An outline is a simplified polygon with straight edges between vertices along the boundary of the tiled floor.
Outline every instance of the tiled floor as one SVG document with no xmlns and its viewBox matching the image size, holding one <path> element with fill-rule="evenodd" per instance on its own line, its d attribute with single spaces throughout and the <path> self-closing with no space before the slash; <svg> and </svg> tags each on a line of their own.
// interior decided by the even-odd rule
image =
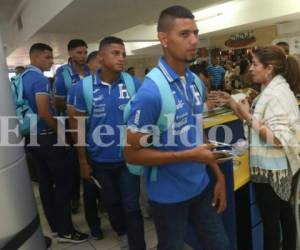
<svg viewBox="0 0 300 250">
<path fill-rule="evenodd" d="M 102 228 L 104 232 L 104 239 L 99 241 L 93 240 L 91 239 L 86 242 L 81 244 L 77 244 L 57 243 L 56 239 L 52 237 L 52 245 L 51 250 L 61 250 L 65 249 L 72 250 L 120 250 L 118 237 L 111 228 L 108 219 L 107 214 L 101 214 L 102 224 Z M 157 242 L 156 235 L 154 227 L 152 220 L 145 220 L 145 236 L 146 240 L 147 248 L 152 250 L 156 249 Z M 37 185 L 33 184 L 35 196 L 37 201 L 38 208 L 41 219 L 41 223 L 43 231 L 46 236 L 51 236 L 50 230 L 44 215 L 41 205 L 41 203 L 37 189 Z M 73 215 L 73 222 L 75 227 L 79 230 L 85 233 L 89 233 L 89 230 L 84 218 L 83 212 L 83 208 L 81 205 L 79 214 Z"/>
<path fill-rule="evenodd" d="M 77 244 L 57 243 L 56 239 L 52 237 L 52 245 L 50 250 L 62 250 L 66 249 L 71 250 L 120 250 L 119 241 L 116 235 L 111 228 L 108 219 L 107 214 L 103 213 L 105 214 L 101 214 L 102 228 L 104 232 L 104 239 L 99 241 L 94 240 L 90 239 L 86 242 L 81 244 Z M 148 219 L 149 220 L 144 220 L 145 228 L 145 237 L 148 250 L 156 250 L 157 241 L 156 234 L 154 226 L 153 221 Z M 41 206 L 41 202 L 39 196 L 37 184 L 33 182 L 33 188 L 41 220 L 41 224 L 45 236 L 52 236 L 44 214 Z M 85 233 L 89 233 L 89 230 L 84 218 L 83 211 L 83 207 L 81 206 L 79 214 L 73 215 L 73 222 L 75 227 L 79 230 Z M 189 247 L 185 246 L 184 250 L 193 250 Z M 296 250 L 300 250 L 298 246 Z"/>
</svg>

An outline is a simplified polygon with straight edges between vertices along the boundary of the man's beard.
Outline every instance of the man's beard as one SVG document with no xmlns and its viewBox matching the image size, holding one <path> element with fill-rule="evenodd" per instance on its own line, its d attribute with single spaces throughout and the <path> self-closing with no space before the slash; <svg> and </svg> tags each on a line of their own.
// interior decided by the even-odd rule
<svg viewBox="0 0 300 250">
<path fill-rule="evenodd" d="M 191 63 L 195 61 L 197 57 L 196 56 L 193 58 L 189 58 L 191 59 L 186 58 L 185 61 L 187 63 Z"/>
</svg>

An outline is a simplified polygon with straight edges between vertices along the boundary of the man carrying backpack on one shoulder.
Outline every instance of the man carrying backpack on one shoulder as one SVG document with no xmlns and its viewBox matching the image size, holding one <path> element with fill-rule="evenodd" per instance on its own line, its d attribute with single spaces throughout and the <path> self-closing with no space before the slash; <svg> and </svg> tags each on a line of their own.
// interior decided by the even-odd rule
<svg viewBox="0 0 300 250">
<path fill-rule="evenodd" d="M 230 250 L 229 242 L 224 229 L 221 218 L 217 213 L 221 213 L 226 208 L 225 185 L 224 177 L 216 162 L 217 157 L 211 150 L 213 146 L 203 143 L 203 133 L 201 116 L 205 97 L 205 90 L 204 85 L 188 68 L 188 63 L 194 61 L 196 57 L 198 40 L 198 30 L 191 11 L 181 6 L 172 6 L 161 12 L 158 22 L 158 36 L 163 49 L 164 55 L 159 61 L 157 66 L 148 73 L 141 87 L 131 102 L 131 113 L 128 120 L 127 141 L 128 146 L 124 151 L 126 161 L 132 164 L 146 165 L 144 174 L 146 189 L 151 207 L 158 238 L 158 250 L 182 250 L 184 246 L 184 238 L 190 221 L 196 230 L 198 236 L 204 244 L 204 249 L 215 250 Z M 208 187 L 209 179 L 206 170 L 207 166 L 211 168 L 216 178 L 216 184 L 213 191 Z"/>
<path fill-rule="evenodd" d="M 27 100 L 30 107 L 33 113 L 37 114 L 38 119 L 37 126 L 37 139 L 38 145 L 30 145 L 30 139 L 28 134 L 25 138 L 27 149 L 32 155 L 33 160 L 36 167 L 39 183 L 39 190 L 43 208 L 49 225 L 53 233 L 58 235 L 58 242 L 80 243 L 86 240 L 88 236 L 79 232 L 74 229 L 71 219 L 70 197 L 71 187 L 71 181 L 69 165 L 65 161 L 66 150 L 64 146 L 53 146 L 59 141 L 56 133 L 57 127 L 57 120 L 53 117 L 54 113 L 53 109 L 50 104 L 49 91 L 49 83 L 47 78 L 42 73 L 50 69 L 53 63 L 53 59 L 52 48 L 48 45 L 40 43 L 36 43 L 30 47 L 30 64 L 22 74 L 23 92 L 23 98 Z"/>
<path fill-rule="evenodd" d="M 99 205 L 102 204 L 99 188 L 90 180 L 83 179 L 83 198 L 84 212 L 87 224 L 88 224 L 92 238 L 96 240 L 100 240 L 104 238 L 103 232 L 101 228 L 101 219 L 99 215 L 98 216 Z M 80 82 L 79 80 L 77 83 L 72 85 L 68 93 L 67 102 L 67 107 L 69 119 L 69 124 L 70 128 L 76 129 L 76 120 L 75 118 L 76 114 L 76 110 L 74 105 L 76 90 Z M 98 56 L 98 51 L 92 51 L 88 56 L 87 62 L 91 75 L 94 75 L 99 68 L 100 68 L 100 64 Z M 77 134 L 72 132 L 72 138 L 75 145 L 77 141 Z"/>
<path fill-rule="evenodd" d="M 75 101 L 76 115 L 81 116 L 88 115 L 86 140 L 88 145 L 87 148 L 83 147 L 79 147 L 79 154 L 81 171 L 82 177 L 88 180 L 93 176 L 98 181 L 102 188 L 101 197 L 108 213 L 110 221 L 114 230 L 120 237 L 122 241 L 121 249 L 128 249 L 126 240 L 128 236 L 128 244 L 130 250 L 146 250 L 144 238 L 144 227 L 139 204 L 139 191 L 140 177 L 129 172 L 124 162 L 121 136 L 124 123 L 123 118 L 123 114 L 125 106 L 141 84 L 137 79 L 123 72 L 126 56 L 124 43 L 120 38 L 112 37 L 106 37 L 100 42 L 99 51 L 99 56 L 101 64 L 101 70 L 97 71 L 93 76 L 89 76 L 83 79 L 76 87 Z"/>
<path fill-rule="evenodd" d="M 69 41 L 67 46 L 69 57 L 68 63 L 63 65 L 57 69 L 55 79 L 54 85 L 55 99 L 55 103 L 56 109 L 59 114 L 65 115 L 67 110 L 67 114 L 69 117 L 74 115 L 73 109 L 67 105 L 67 98 L 70 91 L 75 84 L 90 73 L 89 69 L 87 65 L 87 46 L 86 42 L 80 39 L 73 39 Z M 76 149 L 71 146 L 68 156 L 69 158 L 68 162 L 69 162 L 72 168 L 72 173 L 73 177 L 72 182 L 72 196 L 71 203 L 72 213 L 76 214 L 79 210 L 80 202 L 80 173 L 79 166 L 78 157 Z M 69 119 L 67 125 L 69 129 L 73 129 L 71 119 Z"/>
</svg>

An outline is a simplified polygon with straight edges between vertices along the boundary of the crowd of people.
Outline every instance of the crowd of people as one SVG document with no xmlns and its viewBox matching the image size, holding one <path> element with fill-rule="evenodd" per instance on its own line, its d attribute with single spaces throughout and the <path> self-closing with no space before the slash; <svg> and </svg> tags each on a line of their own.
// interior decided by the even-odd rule
<svg viewBox="0 0 300 250">
<path fill-rule="evenodd" d="M 260 86 L 252 81 L 249 71 L 252 59 L 253 49 L 250 49 L 250 53 L 248 49 L 242 54 L 232 54 L 225 60 L 217 56 L 213 56 L 210 63 L 206 60 L 202 60 L 199 64 L 196 59 L 196 64 L 194 64 L 189 68 L 195 73 L 196 73 L 205 84 L 207 91 L 214 90 L 222 90 L 229 93 L 233 93 L 237 90 L 246 88 L 250 87 L 259 90 Z M 278 42 L 276 45 L 282 48 L 285 54 L 289 56 L 289 45 L 285 42 Z"/>
<path fill-rule="evenodd" d="M 78 211 L 81 177 L 83 185 L 83 202 L 85 217 L 92 237 L 99 240 L 105 237 L 101 227 L 101 216 L 99 212 L 99 203 L 107 211 L 111 226 L 120 239 L 121 249 L 146 250 L 144 224 L 139 201 L 142 174 L 158 238 L 157 250 L 183 250 L 188 223 L 192 225 L 206 250 L 231 250 L 232 246 L 227 235 L 220 215 L 226 208 L 225 178 L 218 165 L 218 155 L 212 150 L 214 146 L 206 142 L 200 119 L 208 91 L 215 91 L 216 103 L 227 103 L 241 119 L 246 121 L 251 128 L 251 140 L 256 142 L 250 150 L 252 180 L 255 184 L 256 192 L 264 228 L 264 250 L 280 250 L 280 224 L 282 229 L 283 250 L 296 250 L 295 219 L 291 210 L 292 182 L 300 166 L 299 156 L 296 152 L 295 125 L 299 118 L 298 106 L 294 94 L 299 91 L 300 79 L 298 62 L 292 57 L 287 57 L 279 46 L 268 46 L 254 51 L 251 66 L 248 58 L 241 58 L 240 62 L 228 61 L 225 68 L 219 65 L 219 60 L 215 57 L 210 65 L 203 64 L 188 66 L 196 59 L 198 42 L 198 29 L 191 11 L 181 6 L 172 6 L 162 11 L 159 17 L 157 30 L 163 53 L 156 66 L 146 76 L 143 83 L 136 77 L 132 67 L 125 73 L 126 51 L 122 38 L 108 36 L 101 40 L 98 51 L 88 52 L 88 45 L 82 39 L 72 39 L 67 46 L 69 57 L 68 63 L 58 68 L 52 86 L 42 72 L 49 70 L 53 64 L 53 49 L 43 42 L 32 45 L 29 52 L 30 64 L 21 71 L 24 88 L 24 97 L 38 117 L 37 135 L 26 134 L 26 150 L 31 155 L 37 174 L 41 199 L 46 218 L 54 237 L 60 242 L 80 243 L 86 241 L 89 236 L 75 228 L 72 222 L 72 212 Z M 250 109 L 247 99 L 236 103 L 229 94 L 233 88 L 240 88 L 249 83 L 248 70 L 253 82 L 263 85 L 263 90 Z M 209 185 L 208 167 L 215 177 L 215 186 Z M 37 137 L 38 147 L 29 144 L 33 136 Z M 61 136 L 66 139 L 66 145 L 58 144 Z M 266 148 L 264 142 L 269 138 L 273 139 Z M 59 128 L 68 131 L 63 136 Z M 270 156 L 277 157 L 275 161 L 269 160 Z M 62 124 L 67 116 L 67 122 Z M 188 143 L 181 139 L 186 138 Z"/>
</svg>

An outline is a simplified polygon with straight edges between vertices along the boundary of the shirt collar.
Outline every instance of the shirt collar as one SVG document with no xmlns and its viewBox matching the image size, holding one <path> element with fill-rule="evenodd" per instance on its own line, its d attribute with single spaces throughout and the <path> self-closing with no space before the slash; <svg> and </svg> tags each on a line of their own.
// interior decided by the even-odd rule
<svg viewBox="0 0 300 250">
<path fill-rule="evenodd" d="M 170 84 L 171 83 L 176 81 L 180 81 L 180 77 L 167 63 L 163 57 L 162 56 L 159 60 L 158 66 L 157 66 L 161 71 L 164 75 Z M 185 76 L 188 84 L 194 82 L 194 77 L 192 73 L 189 69 L 190 68 L 186 68 L 185 72 Z"/>
<path fill-rule="evenodd" d="M 68 66 L 70 70 L 71 76 L 75 76 L 80 77 L 80 75 L 74 71 L 73 67 L 72 66 L 72 61 L 71 59 L 68 63 Z M 85 69 L 85 73 L 84 77 L 90 75 L 90 71 L 88 66 L 86 64 Z"/>
<path fill-rule="evenodd" d="M 39 68 L 34 65 L 31 64 L 27 66 L 26 65 L 26 69 L 30 68 L 34 68 L 34 69 L 42 74 L 43 74 L 43 71 Z"/>
<path fill-rule="evenodd" d="M 93 76 L 94 81 L 93 79 L 93 81 L 94 85 L 98 85 L 101 84 L 101 79 L 99 77 L 99 73 L 101 76 L 101 71 L 102 70 L 98 69 Z M 123 82 L 121 75 L 121 73 L 117 80 L 112 83 L 111 86 L 115 86 L 114 85 L 119 83 L 122 82 Z"/>
<path fill-rule="evenodd" d="M 277 86 L 283 84 L 289 84 L 286 81 L 286 80 L 282 75 L 278 74 L 279 75 L 274 76 L 270 83 L 266 86 L 262 85 L 262 88 L 261 93 L 267 91 L 271 91 L 275 89 L 276 89 Z"/>
</svg>

